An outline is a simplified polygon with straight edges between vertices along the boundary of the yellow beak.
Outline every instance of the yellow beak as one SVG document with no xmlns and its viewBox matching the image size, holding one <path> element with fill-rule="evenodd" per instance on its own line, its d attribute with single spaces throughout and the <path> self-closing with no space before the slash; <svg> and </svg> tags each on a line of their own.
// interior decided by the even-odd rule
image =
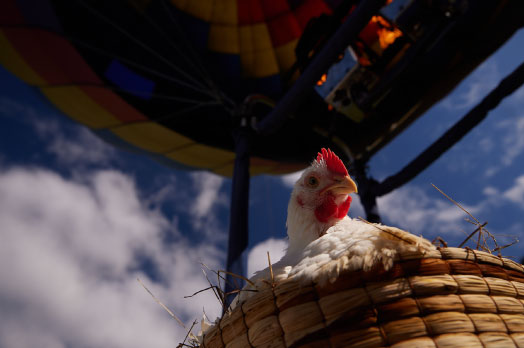
<svg viewBox="0 0 524 348">
<path fill-rule="evenodd" d="M 358 193 L 358 190 L 355 182 L 351 179 L 349 175 L 345 175 L 347 176 L 339 176 L 334 178 L 335 182 L 333 185 L 327 187 L 322 191 L 331 191 L 333 194 L 338 195 L 343 194 Z"/>
</svg>

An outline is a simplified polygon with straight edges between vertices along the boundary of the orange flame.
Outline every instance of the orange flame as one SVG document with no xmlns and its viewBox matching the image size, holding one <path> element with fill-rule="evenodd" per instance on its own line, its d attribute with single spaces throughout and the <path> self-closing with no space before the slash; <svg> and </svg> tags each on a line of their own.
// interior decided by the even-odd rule
<svg viewBox="0 0 524 348">
<path fill-rule="evenodd" d="M 321 86 L 326 82 L 327 78 L 327 74 L 323 74 L 320 79 L 320 80 L 317 81 L 317 86 Z"/>
<path fill-rule="evenodd" d="M 399 37 L 402 36 L 402 32 L 397 28 L 393 26 L 381 16 L 372 16 L 371 22 L 375 23 L 378 27 L 377 34 L 379 41 L 380 46 L 382 50 L 386 49 L 390 45 Z"/>
</svg>

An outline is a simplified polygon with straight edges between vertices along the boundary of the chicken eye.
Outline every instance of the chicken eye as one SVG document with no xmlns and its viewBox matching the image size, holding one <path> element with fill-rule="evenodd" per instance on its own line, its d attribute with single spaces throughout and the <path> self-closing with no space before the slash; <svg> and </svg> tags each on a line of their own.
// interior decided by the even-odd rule
<svg viewBox="0 0 524 348">
<path fill-rule="evenodd" d="M 319 181 L 316 177 L 312 176 L 307 179 L 307 185 L 312 188 L 316 188 L 319 184 Z"/>
</svg>

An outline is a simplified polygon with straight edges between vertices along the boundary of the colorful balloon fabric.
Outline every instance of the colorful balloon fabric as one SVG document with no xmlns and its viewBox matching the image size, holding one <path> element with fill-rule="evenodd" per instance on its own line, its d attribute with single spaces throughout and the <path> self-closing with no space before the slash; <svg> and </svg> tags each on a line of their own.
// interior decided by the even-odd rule
<svg viewBox="0 0 524 348">
<path fill-rule="evenodd" d="M 89 127 L 102 138 L 118 146 L 149 155 L 180 168 L 200 168 L 231 176 L 234 159 L 234 145 L 230 132 L 234 107 L 248 95 L 261 94 L 277 99 L 282 95 L 287 83 L 282 77 L 295 62 L 295 47 L 304 28 L 311 18 L 330 12 L 337 2 L 317 0 L 295 1 L 269 0 L 210 0 L 92 1 L 4 0 L 0 4 L 0 63 L 15 75 L 36 88 L 53 104 L 71 118 Z M 283 163 L 255 154 L 251 161 L 251 174 L 288 172 L 302 168 L 302 163 Z"/>
</svg>

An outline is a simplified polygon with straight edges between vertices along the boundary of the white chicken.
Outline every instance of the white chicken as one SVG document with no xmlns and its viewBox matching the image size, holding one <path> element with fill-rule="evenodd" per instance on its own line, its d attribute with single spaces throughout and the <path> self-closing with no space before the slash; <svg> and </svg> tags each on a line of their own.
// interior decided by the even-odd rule
<svg viewBox="0 0 524 348">
<path fill-rule="evenodd" d="M 312 281 L 322 283 L 328 280 L 334 280 L 342 270 L 368 270 L 381 262 L 386 270 L 390 268 L 398 252 L 410 251 L 423 253 L 436 248 L 427 240 L 413 235 L 400 229 L 379 224 L 375 224 L 351 218 L 347 216 L 351 201 L 349 194 L 358 192 L 356 185 L 349 175 L 342 161 L 330 150 L 322 149 L 309 168 L 305 170 L 294 186 L 288 206 L 287 227 L 289 246 L 284 256 L 272 266 L 273 280 L 277 282 L 292 277 L 304 282 Z M 269 267 L 256 273 L 251 279 L 257 288 L 266 286 L 271 276 Z M 244 291 L 233 302 L 233 306 L 243 301 L 254 292 Z M 249 284 L 246 288 L 252 288 Z"/>
</svg>

